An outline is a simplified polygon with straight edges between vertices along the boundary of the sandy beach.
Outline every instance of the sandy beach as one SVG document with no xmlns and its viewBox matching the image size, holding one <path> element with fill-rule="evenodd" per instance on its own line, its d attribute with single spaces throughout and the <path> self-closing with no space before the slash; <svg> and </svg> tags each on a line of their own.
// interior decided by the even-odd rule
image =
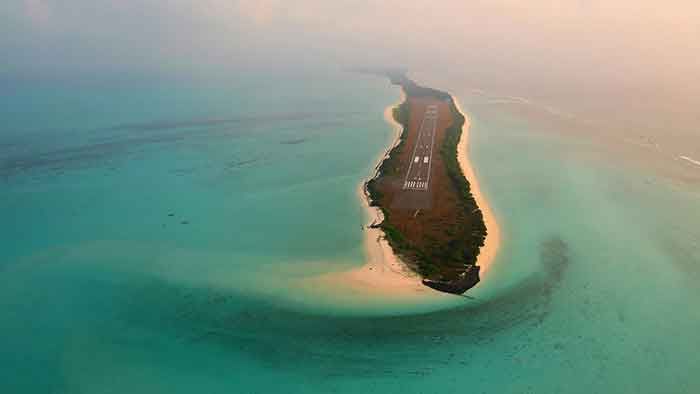
<svg viewBox="0 0 700 394">
<path fill-rule="evenodd" d="M 461 170 L 469 182 L 472 194 L 482 212 L 483 217 L 487 230 L 487 235 L 484 246 L 481 249 L 476 263 L 481 267 L 480 274 L 482 280 L 486 277 L 487 273 L 493 262 L 500 246 L 501 238 L 500 229 L 491 208 L 483 194 L 480 188 L 478 180 L 469 160 L 468 151 L 470 124 L 470 120 L 467 113 L 463 110 L 457 98 L 453 96 L 455 104 L 460 112 L 465 116 L 465 120 L 457 150 L 457 155 Z"/>
<path fill-rule="evenodd" d="M 347 271 L 327 273 L 313 278 L 306 284 L 332 290 L 336 295 L 340 292 L 346 293 L 350 296 L 358 296 L 366 298 L 388 298 L 408 301 L 428 298 L 436 300 L 452 296 L 428 288 L 421 283 L 422 278 L 406 266 L 394 252 L 384 237 L 382 230 L 368 227 L 371 223 L 380 223 L 383 218 L 380 210 L 369 205 L 368 196 L 364 192 L 364 182 L 358 186 L 358 195 L 366 212 L 366 223 L 364 233 L 364 243 L 366 254 L 366 261 L 362 266 Z M 458 159 L 462 170 L 471 185 L 471 190 L 483 213 L 488 233 L 484 246 L 481 250 L 478 260 L 482 275 L 487 272 L 497 252 L 500 241 L 500 232 L 492 211 L 481 193 L 474 171 L 468 159 L 469 118 L 464 124 L 458 148 Z M 406 99 L 402 91 L 402 98 L 400 102 L 387 107 L 384 112 L 384 119 L 393 127 L 393 142 L 389 148 L 377 158 L 375 169 L 384 159 L 388 151 L 398 143 L 402 126 L 393 119 L 392 109 Z M 457 102 L 456 103 L 460 111 L 466 115 Z"/>
</svg>

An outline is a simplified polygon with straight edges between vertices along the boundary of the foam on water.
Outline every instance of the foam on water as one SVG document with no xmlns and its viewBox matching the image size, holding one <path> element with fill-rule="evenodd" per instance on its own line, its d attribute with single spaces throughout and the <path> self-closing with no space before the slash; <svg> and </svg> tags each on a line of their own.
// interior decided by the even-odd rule
<svg viewBox="0 0 700 394">
<path fill-rule="evenodd" d="M 693 159 L 687 156 L 680 155 L 679 158 L 691 163 L 692 164 L 699 166 L 700 166 L 700 161 L 696 160 Z"/>
</svg>

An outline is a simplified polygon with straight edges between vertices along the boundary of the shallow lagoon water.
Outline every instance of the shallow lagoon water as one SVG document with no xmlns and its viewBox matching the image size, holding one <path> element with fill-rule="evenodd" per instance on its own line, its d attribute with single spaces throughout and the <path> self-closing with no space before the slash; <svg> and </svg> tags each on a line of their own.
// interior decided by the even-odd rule
<svg viewBox="0 0 700 394">
<path fill-rule="evenodd" d="M 697 186 L 655 176 L 604 154 L 593 141 L 544 131 L 535 123 L 456 90 L 472 121 L 470 151 L 481 185 L 503 229 L 503 246 L 488 276 L 470 295 L 447 305 L 337 305 L 325 295 L 299 292 L 290 282 L 316 272 L 344 269 L 362 262 L 362 214 L 355 187 L 371 172 L 374 158 L 386 147 L 391 131 L 382 118 L 382 108 L 398 99 L 398 91 L 381 79 L 344 74 L 312 78 L 256 76 L 229 81 L 147 82 L 114 85 L 51 86 L 63 99 L 46 94 L 45 85 L 21 85 L 24 95 L 2 98 L 10 122 L 3 129 L 1 212 L 4 219 L 0 265 L 0 379 L 7 392 L 119 393 L 124 392 L 434 392 L 438 386 L 445 392 L 696 392 L 700 382 L 691 372 L 700 369 L 697 299 L 700 267 L 699 192 Z"/>
</svg>

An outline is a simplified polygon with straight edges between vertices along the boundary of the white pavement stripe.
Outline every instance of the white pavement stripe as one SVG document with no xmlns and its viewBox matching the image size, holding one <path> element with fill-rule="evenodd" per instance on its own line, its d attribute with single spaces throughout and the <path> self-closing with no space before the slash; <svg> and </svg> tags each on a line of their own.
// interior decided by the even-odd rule
<svg viewBox="0 0 700 394">
<path fill-rule="evenodd" d="M 403 189 L 406 189 L 427 191 L 429 187 L 429 181 L 432 164 L 432 154 L 434 146 L 437 123 L 439 115 L 438 106 L 432 105 L 427 107 L 418 131 L 417 139 L 408 166 L 408 170 L 404 179 Z M 425 172 L 427 166 L 427 174 Z"/>
</svg>

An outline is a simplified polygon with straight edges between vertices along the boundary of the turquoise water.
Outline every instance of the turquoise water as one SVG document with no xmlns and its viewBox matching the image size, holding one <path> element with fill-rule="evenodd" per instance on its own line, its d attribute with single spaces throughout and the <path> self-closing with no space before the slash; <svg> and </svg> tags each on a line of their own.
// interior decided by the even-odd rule
<svg viewBox="0 0 700 394">
<path fill-rule="evenodd" d="M 382 118 L 383 107 L 398 100 L 398 92 L 383 80 L 349 74 L 287 77 L 252 74 L 227 81 L 146 81 L 18 83 L 14 94 L 3 95 L 0 141 L 0 217 L 4 218 L 0 236 L 0 388 L 13 393 L 291 392 L 504 392 L 600 392 L 691 393 L 700 389 L 698 344 L 700 255 L 700 189 L 646 172 L 608 155 L 592 141 L 539 130 L 538 124 L 456 91 L 472 119 L 471 154 L 481 184 L 503 229 L 503 245 L 494 266 L 470 299 L 457 300 L 452 307 L 403 309 L 399 315 L 389 306 L 334 310 L 321 294 L 304 294 L 305 303 L 289 302 L 297 296 L 287 280 L 358 265 L 363 259 L 362 232 L 363 215 L 356 193 L 357 184 L 368 175 L 392 133 Z"/>
</svg>

